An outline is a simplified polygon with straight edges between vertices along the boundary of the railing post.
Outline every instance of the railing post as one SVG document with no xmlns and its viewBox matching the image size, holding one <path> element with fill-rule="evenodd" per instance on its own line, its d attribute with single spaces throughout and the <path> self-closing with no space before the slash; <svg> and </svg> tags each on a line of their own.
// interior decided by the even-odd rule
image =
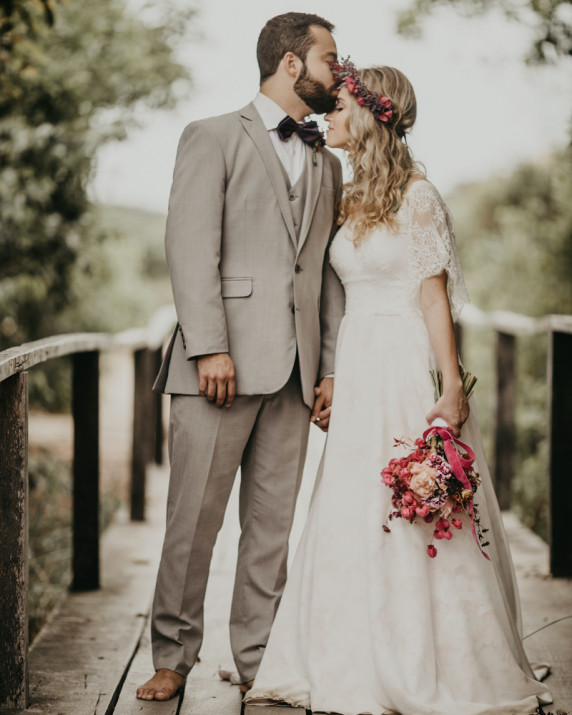
<svg viewBox="0 0 572 715">
<path fill-rule="evenodd" d="M 569 506 L 572 500 L 572 481 L 570 477 L 570 445 L 572 437 L 572 333 L 549 331 L 548 367 L 548 413 L 549 457 L 549 522 L 550 568 L 552 576 L 572 578 L 572 542 L 570 534 L 570 523 Z"/>
<path fill-rule="evenodd" d="M 145 517 L 145 487 L 146 465 L 152 460 L 154 453 L 156 422 L 154 418 L 154 396 L 152 392 L 153 354 L 149 349 L 139 349 L 134 352 L 134 370 L 135 374 L 134 387 L 133 442 L 132 451 L 131 492 L 131 520 L 143 521 Z"/>
<path fill-rule="evenodd" d="M 164 462 L 164 442 L 163 419 L 163 408 L 162 394 L 156 392 L 153 396 L 155 407 L 155 445 L 154 460 L 157 465 L 162 465 Z M 162 360 L 162 346 L 153 352 L 154 366 L 153 377 L 157 376 Z"/>
<path fill-rule="evenodd" d="M 75 354 L 73 358 L 73 383 L 72 406 L 74 425 L 73 488 L 73 517 L 72 590 L 90 590 L 99 588 L 100 583 L 99 568 L 99 352 L 93 351 Z"/>
<path fill-rule="evenodd" d="M 28 457 L 28 398 L 27 373 L 13 375 L 0 383 L 0 618 L 0 642 L 2 646 L 0 685 L 0 709 L 17 708 L 24 709 L 28 707 Z"/>
<path fill-rule="evenodd" d="M 516 445 L 515 410 L 515 336 L 498 331 L 497 335 L 496 350 L 497 387 L 496 419 L 494 443 L 494 463 L 495 485 L 500 508 L 507 511 L 511 505 L 511 485 L 514 469 L 514 456 Z"/>
</svg>

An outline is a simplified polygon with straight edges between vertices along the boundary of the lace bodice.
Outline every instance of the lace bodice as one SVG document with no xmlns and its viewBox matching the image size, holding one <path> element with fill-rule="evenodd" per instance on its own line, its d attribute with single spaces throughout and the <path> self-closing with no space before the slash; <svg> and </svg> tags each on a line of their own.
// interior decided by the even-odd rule
<svg viewBox="0 0 572 715">
<path fill-rule="evenodd" d="M 352 222 L 346 222 L 337 233 L 330 250 L 330 262 L 344 285 L 346 296 L 346 313 L 404 314 L 420 312 L 420 284 L 422 280 L 446 270 L 448 275 L 448 292 L 453 318 L 457 317 L 462 307 L 469 299 L 459 263 L 451 217 L 443 200 L 433 185 L 428 180 L 418 180 L 409 187 L 397 215 L 397 227 L 392 229 L 382 226 L 372 231 L 356 246 L 352 241 Z"/>
</svg>

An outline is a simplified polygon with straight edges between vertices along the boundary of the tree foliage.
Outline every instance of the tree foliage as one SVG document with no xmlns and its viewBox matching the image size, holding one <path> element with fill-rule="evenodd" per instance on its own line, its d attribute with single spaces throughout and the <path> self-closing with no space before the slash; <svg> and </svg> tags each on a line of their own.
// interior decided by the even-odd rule
<svg viewBox="0 0 572 715">
<path fill-rule="evenodd" d="M 528 57 L 531 62 L 544 63 L 552 62 L 558 58 L 572 56 L 572 0 L 414 0 L 410 7 L 399 14 L 398 31 L 404 34 L 419 35 L 421 20 L 439 7 L 451 7 L 470 14 L 478 14 L 498 8 L 511 19 L 532 26 L 535 32 L 535 38 Z"/>
<path fill-rule="evenodd" d="M 473 303 L 486 310 L 503 309 L 534 316 L 553 313 L 572 314 L 572 188 L 572 145 L 539 162 L 522 165 L 508 176 L 462 187 L 448 198 L 454 214 L 463 266 Z M 544 335 L 517 338 L 517 445 L 512 506 L 524 522 L 546 538 L 548 521 L 547 484 L 548 461 L 546 411 L 547 384 L 546 379 L 547 341 Z M 485 433 L 491 433 L 494 404 L 494 335 L 481 330 L 471 331 L 466 336 L 464 352 L 466 363 L 480 378 L 477 396 L 480 417 Z"/>
<path fill-rule="evenodd" d="M 104 143 L 124 138 L 128 127 L 136 122 L 137 109 L 143 104 L 154 108 L 174 106 L 181 84 L 188 85 L 188 71 L 176 58 L 174 51 L 189 25 L 194 11 L 165 11 L 163 22 L 151 24 L 142 13 L 135 15 L 126 10 L 125 0 L 100 0 L 96 3 L 69 0 L 58 3 L 52 27 L 49 4 L 29 0 L 16 0 L 2 4 L 0 105 L 0 348 L 51 333 L 54 317 L 72 302 L 72 273 L 94 271 L 91 247 L 103 239 L 105 233 L 99 228 L 87 194 L 98 148 Z"/>
</svg>

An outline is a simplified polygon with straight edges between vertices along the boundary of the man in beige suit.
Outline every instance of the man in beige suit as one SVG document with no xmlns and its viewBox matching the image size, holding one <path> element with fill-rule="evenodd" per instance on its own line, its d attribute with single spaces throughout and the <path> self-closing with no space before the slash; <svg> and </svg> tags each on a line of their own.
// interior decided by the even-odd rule
<svg viewBox="0 0 572 715">
<path fill-rule="evenodd" d="M 197 658 L 203 635 L 203 604 L 212 552 L 237 470 L 241 468 L 240 503 L 241 533 L 230 623 L 231 645 L 240 681 L 246 689 L 255 676 L 285 582 L 289 535 L 305 457 L 310 417 L 326 429 L 333 390 L 334 350 L 343 308 L 343 290 L 326 257 L 335 228 L 335 206 L 342 190 L 340 161 L 321 145 L 316 128 L 300 122 L 307 114 L 331 111 L 337 92 L 329 64 L 337 58 L 331 24 L 316 15 L 288 13 L 269 20 L 259 36 L 257 53 L 261 74 L 260 94 L 241 111 L 189 124 L 180 139 L 169 206 L 165 245 L 179 320 L 154 388 L 172 395 L 169 440 L 171 468 L 166 533 L 153 607 L 152 636 L 155 676 L 136 692 L 140 699 L 168 700 L 179 690 Z"/>
</svg>

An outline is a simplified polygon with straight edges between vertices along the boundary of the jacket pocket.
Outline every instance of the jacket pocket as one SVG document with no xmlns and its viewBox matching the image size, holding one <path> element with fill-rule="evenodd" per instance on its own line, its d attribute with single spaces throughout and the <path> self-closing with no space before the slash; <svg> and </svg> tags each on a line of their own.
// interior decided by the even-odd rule
<svg viewBox="0 0 572 715">
<path fill-rule="evenodd" d="M 221 292 L 222 298 L 234 298 L 247 297 L 251 295 L 253 290 L 253 278 L 221 278 Z"/>
</svg>

